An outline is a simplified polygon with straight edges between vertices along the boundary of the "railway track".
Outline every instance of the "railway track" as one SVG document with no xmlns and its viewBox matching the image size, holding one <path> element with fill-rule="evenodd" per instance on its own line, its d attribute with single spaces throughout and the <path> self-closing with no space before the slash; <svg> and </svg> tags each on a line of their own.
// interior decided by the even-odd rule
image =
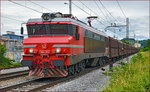
<svg viewBox="0 0 150 92">
<path fill-rule="evenodd" d="M 25 66 L 14 66 L 14 67 L 2 68 L 0 68 L 0 70 L 11 69 L 24 67 Z"/>
<path fill-rule="evenodd" d="M 14 78 L 21 77 L 28 75 L 29 70 L 26 70 L 22 71 L 15 72 L 3 74 L 0 75 L 0 80 L 3 81 L 9 80 Z"/>
<path fill-rule="evenodd" d="M 93 67 L 87 68 L 83 71 L 72 76 L 69 76 L 61 78 L 41 78 L 33 80 L 26 82 L 20 83 L 12 86 L 1 88 L 0 91 L 27 91 L 31 92 L 36 91 L 41 91 L 47 88 L 53 87 L 53 86 L 58 84 L 64 82 L 71 80 L 72 80 L 88 73 L 101 68 L 110 64 L 107 64 L 103 66 Z M 116 63 L 120 62 L 118 61 L 114 62 Z"/>
<path fill-rule="evenodd" d="M 51 87 L 59 83 L 61 83 L 67 81 L 72 80 L 88 73 L 101 68 L 102 67 L 93 67 L 89 68 L 86 68 L 85 71 L 83 71 L 79 73 L 72 76 L 69 76 L 61 78 L 42 78 L 35 80 L 22 83 L 7 87 L 3 88 L 0 89 L 0 91 L 27 91 L 31 92 L 36 91 L 40 91 L 47 88 Z"/>
</svg>

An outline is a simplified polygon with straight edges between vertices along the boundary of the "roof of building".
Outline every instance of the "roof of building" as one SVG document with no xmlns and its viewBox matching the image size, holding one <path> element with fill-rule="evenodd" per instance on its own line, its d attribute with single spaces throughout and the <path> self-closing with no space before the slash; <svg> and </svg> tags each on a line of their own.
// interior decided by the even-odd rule
<svg viewBox="0 0 150 92">
<path fill-rule="evenodd" d="M 0 40 L 6 41 L 5 40 L 7 39 L 4 39 L 0 38 Z"/>
<path fill-rule="evenodd" d="M 16 36 L 23 37 L 25 36 L 13 34 L 2 34 L 2 36 L 11 35 Z"/>
</svg>

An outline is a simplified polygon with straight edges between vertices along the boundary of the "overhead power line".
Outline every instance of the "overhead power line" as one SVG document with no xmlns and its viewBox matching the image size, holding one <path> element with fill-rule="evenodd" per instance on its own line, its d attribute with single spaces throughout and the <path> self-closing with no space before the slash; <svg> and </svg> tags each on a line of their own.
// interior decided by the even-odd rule
<svg viewBox="0 0 150 92">
<path fill-rule="evenodd" d="M 118 0 L 116 0 L 119 7 L 125 18 L 126 18 L 126 16 L 122 8 L 121 7 L 121 6 Z"/>
<path fill-rule="evenodd" d="M 72 1 L 72 4 L 81 10 L 88 15 L 89 15 L 91 14 L 85 11 L 85 10 L 78 6 L 74 3 Z"/>
<path fill-rule="evenodd" d="M 14 20 L 20 22 L 25 22 L 23 21 L 12 18 L 4 16 L 2 16 L 0 17 L 6 18 L 12 20 Z"/>
<path fill-rule="evenodd" d="M 106 15 L 104 13 L 99 6 L 95 0 L 95 3 L 98 8 L 102 14 L 103 14 L 107 21 L 108 21 L 108 19 Z M 111 23 L 110 21 L 109 23 Z"/>
<path fill-rule="evenodd" d="M 103 4 L 101 1 L 102 0 L 99 0 L 100 3 L 103 7 L 108 13 L 110 15 L 111 15 L 112 18 L 116 21 L 118 21 L 108 10 Z"/>
<path fill-rule="evenodd" d="M 74 3 L 72 1 L 72 4 L 81 10 L 88 15 L 92 15 L 86 11 Z M 98 22 L 104 26 L 107 26 L 101 22 L 102 21 L 97 20 Z"/>
<path fill-rule="evenodd" d="M 36 12 L 41 13 L 43 13 L 39 11 L 32 8 L 26 6 L 18 3 L 11 0 L 7 0 L 9 1 L 20 6 L 27 8 Z"/>
<path fill-rule="evenodd" d="M 105 21 L 105 19 L 99 16 L 98 15 L 98 14 L 91 9 L 89 7 L 79 0 L 80 2 L 81 3 L 92 12 L 97 16 Z M 110 22 L 106 20 L 109 24 Z"/>
<path fill-rule="evenodd" d="M 30 2 L 38 6 L 40 6 L 40 7 L 45 9 L 51 12 L 53 12 L 53 11 L 47 8 L 36 3 L 30 0 L 27 0 Z"/>
</svg>

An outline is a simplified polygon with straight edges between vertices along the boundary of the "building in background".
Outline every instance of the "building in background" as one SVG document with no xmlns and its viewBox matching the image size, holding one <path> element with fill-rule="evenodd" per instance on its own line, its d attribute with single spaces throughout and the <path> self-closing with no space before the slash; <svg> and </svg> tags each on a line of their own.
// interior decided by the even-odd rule
<svg viewBox="0 0 150 92">
<path fill-rule="evenodd" d="M 138 48 L 142 47 L 141 46 L 141 44 L 137 41 L 135 41 L 134 46 Z"/>
<path fill-rule="evenodd" d="M 7 31 L 7 34 L 3 34 L 2 36 L 5 36 L 10 38 L 11 39 L 15 39 L 20 41 L 23 42 L 24 38 L 24 36 L 16 35 L 15 32 L 9 31 Z"/>
<path fill-rule="evenodd" d="M 19 35 L 16 35 L 15 32 L 9 31 L 7 31 L 7 34 L 3 34 L 0 38 L 1 44 L 4 44 L 7 49 L 6 56 L 7 57 L 11 59 L 14 59 L 16 61 L 20 61 L 23 53 L 23 43 L 24 37 Z"/>
</svg>

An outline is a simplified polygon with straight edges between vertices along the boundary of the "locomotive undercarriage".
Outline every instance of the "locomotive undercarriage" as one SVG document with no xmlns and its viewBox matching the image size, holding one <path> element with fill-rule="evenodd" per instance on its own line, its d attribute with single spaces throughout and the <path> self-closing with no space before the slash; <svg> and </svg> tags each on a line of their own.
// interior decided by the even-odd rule
<svg viewBox="0 0 150 92">
<path fill-rule="evenodd" d="M 109 58 L 107 57 L 96 57 L 98 58 L 93 58 L 85 59 L 78 63 L 70 66 L 68 66 L 68 75 L 73 75 L 77 73 L 81 73 L 79 72 L 84 71 L 85 68 L 94 67 L 98 66 L 102 67 L 108 64 L 109 64 Z M 93 61 L 97 60 L 96 61 L 96 62 Z"/>
<path fill-rule="evenodd" d="M 35 76 L 46 77 L 62 77 L 73 75 L 77 73 L 81 73 L 80 72 L 85 70 L 83 69 L 90 67 L 94 67 L 98 66 L 103 67 L 110 64 L 111 65 L 117 61 L 127 57 L 130 56 L 129 54 L 127 55 L 122 55 L 115 57 L 111 58 L 105 57 L 107 56 L 101 57 L 91 58 L 85 59 L 75 64 L 68 66 L 59 67 L 49 68 L 36 68 L 30 67 L 30 70 L 29 75 Z"/>
<path fill-rule="evenodd" d="M 113 63 L 117 62 L 117 61 L 127 57 L 135 53 L 131 53 L 131 54 L 120 55 L 120 56 L 110 58 L 106 57 L 107 56 L 94 58 L 85 59 L 78 63 L 70 66 L 68 68 L 68 75 L 73 75 L 80 72 L 84 70 L 85 68 L 98 66 L 103 67 L 107 65 L 111 65 L 110 66 L 111 69 L 113 67 Z M 92 65 L 94 62 L 95 59 L 97 61 L 95 65 L 94 66 Z"/>
<path fill-rule="evenodd" d="M 64 77 L 69 75 L 73 75 L 77 73 L 81 73 L 79 72 L 84 71 L 84 69 L 89 67 L 100 66 L 102 67 L 109 63 L 109 59 L 106 57 L 96 57 L 98 58 L 93 58 L 85 59 L 75 64 L 68 66 L 59 67 L 49 68 L 45 68 L 47 67 L 42 68 L 38 67 L 34 68 L 31 66 L 29 68 L 30 70 L 29 75 L 32 76 L 47 77 Z"/>
</svg>

